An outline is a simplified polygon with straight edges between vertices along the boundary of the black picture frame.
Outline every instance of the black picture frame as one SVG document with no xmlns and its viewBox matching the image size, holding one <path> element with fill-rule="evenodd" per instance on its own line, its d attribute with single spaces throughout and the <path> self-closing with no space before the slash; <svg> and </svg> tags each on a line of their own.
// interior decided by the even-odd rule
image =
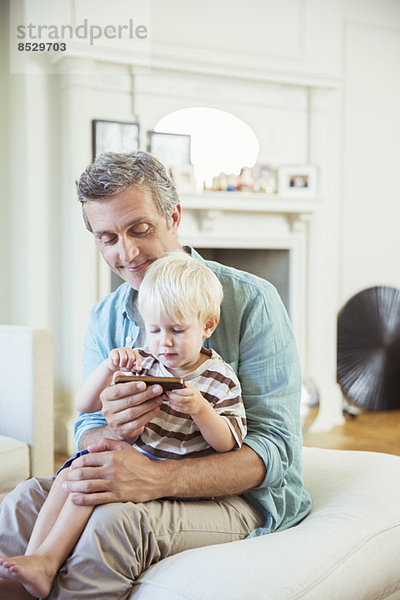
<svg viewBox="0 0 400 600">
<path fill-rule="evenodd" d="M 135 122 L 94 119 L 92 122 L 92 156 L 93 160 L 100 154 L 104 152 L 111 151 L 125 153 L 133 152 L 139 149 L 140 141 L 140 128 L 139 123 Z"/>
</svg>

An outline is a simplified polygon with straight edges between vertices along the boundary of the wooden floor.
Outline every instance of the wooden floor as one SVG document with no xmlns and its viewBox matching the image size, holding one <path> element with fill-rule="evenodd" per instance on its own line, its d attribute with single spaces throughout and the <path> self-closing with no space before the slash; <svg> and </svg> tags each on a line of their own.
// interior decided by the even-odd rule
<svg viewBox="0 0 400 600">
<path fill-rule="evenodd" d="M 346 416 L 346 422 L 341 426 L 337 426 L 328 432 L 304 432 L 304 445 L 325 448 L 372 451 L 400 455 L 400 411 L 387 411 L 385 412 L 376 412 L 362 413 L 355 416 Z M 59 468 L 67 458 L 64 454 L 55 453 L 55 471 Z"/>
<path fill-rule="evenodd" d="M 346 416 L 344 425 L 334 427 L 330 432 L 304 432 L 304 445 L 309 446 L 314 446 L 322 448 L 330 448 L 371 451 L 400 455 L 400 411 L 387 411 L 383 412 L 364 412 L 354 416 Z"/>
</svg>

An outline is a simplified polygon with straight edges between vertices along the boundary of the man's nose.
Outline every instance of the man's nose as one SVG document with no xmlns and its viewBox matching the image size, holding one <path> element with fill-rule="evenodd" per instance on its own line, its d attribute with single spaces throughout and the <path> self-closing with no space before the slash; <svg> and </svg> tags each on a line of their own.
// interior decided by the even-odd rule
<svg viewBox="0 0 400 600">
<path fill-rule="evenodd" d="M 134 241 L 130 239 L 126 238 L 122 238 L 119 243 L 119 254 L 121 262 L 127 263 L 127 264 L 131 263 L 134 259 L 139 253 L 139 251 Z"/>
</svg>

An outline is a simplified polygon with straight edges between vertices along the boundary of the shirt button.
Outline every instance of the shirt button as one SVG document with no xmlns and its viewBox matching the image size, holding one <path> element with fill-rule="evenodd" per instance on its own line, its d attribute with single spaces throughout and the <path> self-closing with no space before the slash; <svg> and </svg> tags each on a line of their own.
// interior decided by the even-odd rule
<svg viewBox="0 0 400 600">
<path fill-rule="evenodd" d="M 132 342 L 132 338 L 131 336 L 127 336 L 125 339 L 125 342 L 128 344 Z"/>
</svg>

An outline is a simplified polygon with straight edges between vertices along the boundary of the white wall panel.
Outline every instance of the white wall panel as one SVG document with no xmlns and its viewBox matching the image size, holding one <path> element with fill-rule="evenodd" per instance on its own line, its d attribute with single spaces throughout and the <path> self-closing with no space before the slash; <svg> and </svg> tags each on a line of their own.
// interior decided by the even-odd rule
<svg viewBox="0 0 400 600">
<path fill-rule="evenodd" d="M 343 160 L 344 182 L 344 193 L 341 217 L 342 227 L 342 286 L 341 295 L 343 301 L 357 291 L 373 285 L 386 284 L 400 287 L 400 237 L 399 233 L 400 215 L 399 188 L 398 178 L 400 154 L 400 21 L 398 30 L 386 27 L 351 23 L 347 25 L 345 35 L 345 63 L 346 81 L 344 97 L 344 153 Z"/>
</svg>

